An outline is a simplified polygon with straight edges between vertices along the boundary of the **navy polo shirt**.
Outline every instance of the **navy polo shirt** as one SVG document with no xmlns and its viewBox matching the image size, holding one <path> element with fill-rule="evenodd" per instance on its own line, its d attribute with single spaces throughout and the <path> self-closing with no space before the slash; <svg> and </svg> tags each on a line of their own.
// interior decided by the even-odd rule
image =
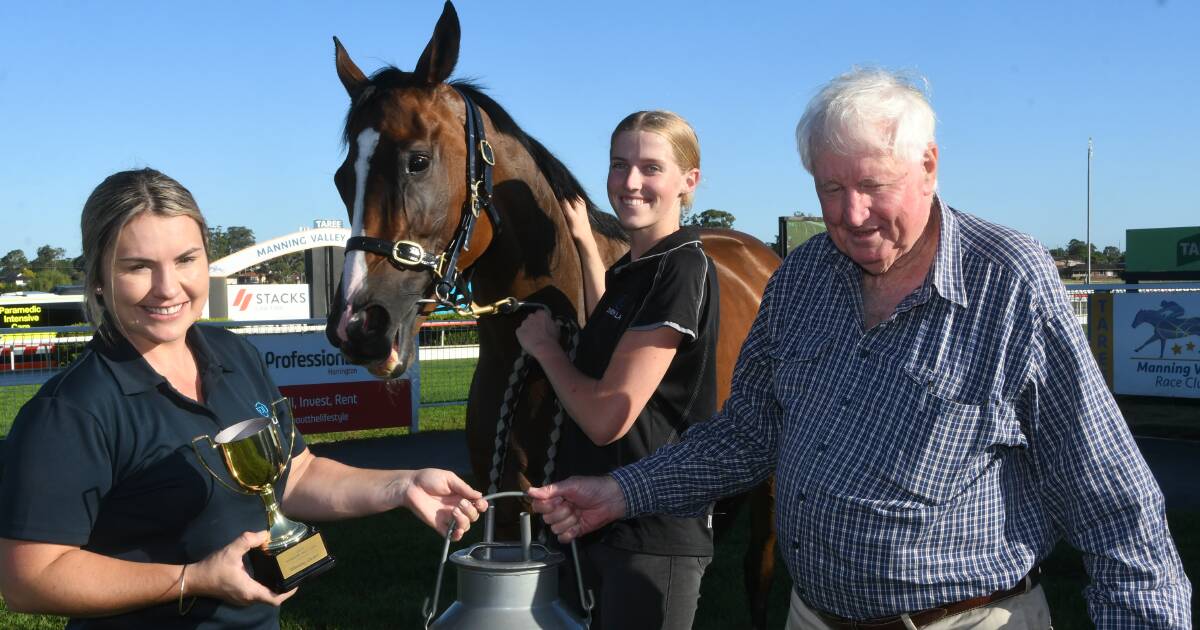
<svg viewBox="0 0 1200 630">
<path fill-rule="evenodd" d="M 665 444 L 676 442 L 691 425 L 708 420 L 716 411 L 715 353 L 718 330 L 719 296 L 715 267 L 704 251 L 696 228 L 682 228 L 663 239 L 635 261 L 628 253 L 607 271 L 605 290 L 580 334 L 574 364 L 588 377 L 601 379 L 620 339 L 627 330 L 649 330 L 665 326 L 681 332 L 682 339 L 664 377 L 626 435 L 609 445 L 596 446 L 574 422 L 564 425 L 556 475 L 559 480 L 574 475 L 602 475 L 646 457 Z M 665 515 L 650 515 L 617 522 L 584 540 L 603 540 L 606 544 L 629 551 L 662 555 L 712 556 L 712 540 L 706 517 L 684 518 Z"/>
<path fill-rule="evenodd" d="M 212 435 L 239 421 L 262 416 L 280 395 L 253 345 L 220 328 L 193 325 L 185 338 L 196 357 L 205 401 L 202 405 L 180 394 L 119 334 L 111 344 L 98 334 L 72 365 L 46 383 L 20 411 L 5 443 L 5 465 L 0 485 L 0 537 L 75 546 L 122 560 L 184 564 L 199 561 L 245 532 L 267 529 L 266 514 L 260 497 L 238 494 L 218 484 L 200 464 L 190 442 L 198 435 Z M 239 607 L 201 597 L 186 616 L 181 617 L 174 602 L 108 618 L 71 620 L 68 628 L 276 628 L 279 610 L 266 604 Z M 218 451 L 200 443 L 205 462 L 232 484 Z M 278 408 L 284 444 L 291 438 L 293 424 L 284 404 Z M 303 438 L 297 434 L 293 453 L 304 450 Z M 286 477 L 276 487 L 277 500 L 282 497 Z"/>
</svg>

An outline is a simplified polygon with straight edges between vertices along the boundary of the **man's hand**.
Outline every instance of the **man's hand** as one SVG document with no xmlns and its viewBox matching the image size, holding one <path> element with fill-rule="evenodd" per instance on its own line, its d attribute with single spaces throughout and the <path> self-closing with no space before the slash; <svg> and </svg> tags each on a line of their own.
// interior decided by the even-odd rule
<svg viewBox="0 0 1200 630">
<path fill-rule="evenodd" d="M 543 515 L 544 520 L 563 544 L 626 516 L 625 499 L 616 480 L 609 476 L 597 477 L 577 476 L 539 488 L 530 488 L 528 492 L 533 501 L 533 509 Z"/>
<path fill-rule="evenodd" d="M 243 556 L 252 549 L 264 544 L 270 539 L 267 531 L 244 533 L 222 549 L 216 551 L 187 569 L 184 597 L 201 596 L 213 597 L 238 606 L 244 606 L 259 602 L 278 606 L 295 594 L 297 588 L 281 594 L 275 593 L 251 577 L 243 565 Z"/>
<path fill-rule="evenodd" d="M 415 471 L 403 488 L 403 504 L 424 522 L 444 536 L 447 525 L 452 519 L 455 523 L 454 541 L 459 539 L 489 506 L 480 493 L 451 471 L 431 468 Z"/>
</svg>

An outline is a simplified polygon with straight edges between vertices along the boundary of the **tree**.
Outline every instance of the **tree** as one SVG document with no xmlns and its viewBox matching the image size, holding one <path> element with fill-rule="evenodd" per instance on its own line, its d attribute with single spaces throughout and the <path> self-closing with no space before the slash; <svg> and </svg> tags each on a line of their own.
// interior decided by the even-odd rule
<svg viewBox="0 0 1200 630">
<path fill-rule="evenodd" d="M 74 284 L 71 276 L 59 269 L 55 268 L 47 268 L 47 269 L 36 272 L 30 280 L 28 285 L 31 290 L 51 292 L 56 286 Z"/>
<path fill-rule="evenodd" d="M 231 226 L 227 228 L 217 226 L 208 228 L 209 238 L 210 260 L 214 261 L 251 246 L 255 244 L 256 240 L 251 229 L 241 226 Z"/>
<path fill-rule="evenodd" d="M 304 252 L 294 252 L 269 260 L 262 266 L 269 282 L 274 283 L 303 283 L 305 279 Z"/>
<path fill-rule="evenodd" d="M 0 274 L 7 275 L 19 273 L 26 269 L 30 265 L 23 250 L 17 249 L 9 252 L 0 259 Z"/>
<path fill-rule="evenodd" d="M 1124 254 L 1118 247 L 1109 245 L 1104 247 L 1103 251 L 1103 255 L 1108 259 L 1110 263 L 1117 264 L 1115 263 L 1123 262 L 1124 258 Z"/>
<path fill-rule="evenodd" d="M 52 246 L 48 244 L 38 248 L 36 257 L 32 264 L 34 268 L 39 270 L 57 267 L 57 263 L 63 260 L 65 255 L 65 249 Z"/>
<path fill-rule="evenodd" d="M 684 225 L 703 227 L 728 228 L 732 228 L 736 217 L 732 214 L 718 209 L 708 209 L 697 214 L 693 214 L 684 221 Z"/>
</svg>

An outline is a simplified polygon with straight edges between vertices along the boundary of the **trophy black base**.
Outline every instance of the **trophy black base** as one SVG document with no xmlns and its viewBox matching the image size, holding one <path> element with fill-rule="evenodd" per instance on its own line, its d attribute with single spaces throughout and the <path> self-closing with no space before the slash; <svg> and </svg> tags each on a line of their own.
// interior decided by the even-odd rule
<svg viewBox="0 0 1200 630">
<path fill-rule="evenodd" d="M 299 541 L 284 549 L 276 550 L 252 549 L 248 554 L 254 579 L 277 593 L 281 593 L 291 590 L 305 580 L 325 572 L 336 564 L 335 558 L 327 553 L 322 536 L 316 528 L 310 526 L 309 533 Z"/>
</svg>

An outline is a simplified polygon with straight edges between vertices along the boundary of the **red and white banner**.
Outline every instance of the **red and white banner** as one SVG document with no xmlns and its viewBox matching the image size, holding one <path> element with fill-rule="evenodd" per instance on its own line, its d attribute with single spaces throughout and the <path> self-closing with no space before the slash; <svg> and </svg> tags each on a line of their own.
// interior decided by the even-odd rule
<svg viewBox="0 0 1200 630">
<path fill-rule="evenodd" d="M 257 348 L 272 378 L 283 394 L 289 398 L 297 426 L 305 434 L 390 427 L 410 427 L 414 432 L 418 430 L 417 418 L 418 364 L 414 363 L 401 379 L 386 381 L 377 379 L 360 366 L 348 363 L 339 351 L 331 347 L 322 331 L 245 336 Z"/>
</svg>

